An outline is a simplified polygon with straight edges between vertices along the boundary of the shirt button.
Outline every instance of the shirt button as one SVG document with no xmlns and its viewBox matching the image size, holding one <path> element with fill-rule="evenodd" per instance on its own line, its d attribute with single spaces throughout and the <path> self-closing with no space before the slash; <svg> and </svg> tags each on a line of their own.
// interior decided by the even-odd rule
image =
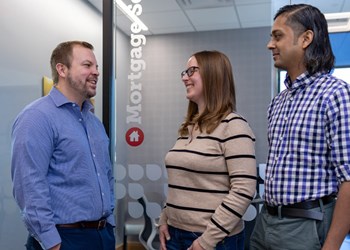
<svg viewBox="0 0 350 250">
<path fill-rule="evenodd" d="M 104 193 L 102 193 L 102 196 L 104 196 Z"/>
</svg>

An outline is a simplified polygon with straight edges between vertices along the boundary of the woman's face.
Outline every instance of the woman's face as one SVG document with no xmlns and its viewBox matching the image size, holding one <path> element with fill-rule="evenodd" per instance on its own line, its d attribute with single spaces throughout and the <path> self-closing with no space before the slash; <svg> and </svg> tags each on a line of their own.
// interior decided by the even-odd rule
<svg viewBox="0 0 350 250">
<path fill-rule="evenodd" d="M 197 104 L 199 108 L 200 111 L 202 106 L 203 108 L 204 106 L 203 85 L 201 76 L 199 73 L 200 69 L 197 62 L 196 58 L 193 56 L 188 60 L 187 64 L 187 68 L 186 70 L 182 72 L 182 80 L 186 88 L 186 97 Z"/>
</svg>

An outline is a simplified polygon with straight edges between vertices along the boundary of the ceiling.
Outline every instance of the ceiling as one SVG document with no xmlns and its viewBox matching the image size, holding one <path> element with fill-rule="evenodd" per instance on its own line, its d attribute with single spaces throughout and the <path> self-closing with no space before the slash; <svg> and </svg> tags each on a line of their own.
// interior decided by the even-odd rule
<svg viewBox="0 0 350 250">
<path fill-rule="evenodd" d="M 323 13 L 350 12 L 350 0 L 305 0 L 303 1 L 293 0 L 199 0 L 133 0 L 133 2 L 138 2 L 142 7 L 142 13 L 138 16 L 145 24 L 149 30 L 141 33 L 147 35 L 154 35 L 174 33 L 191 32 L 233 29 L 261 27 L 267 27 L 271 26 L 274 13 L 281 7 L 286 4 L 305 3 L 313 5 L 319 8 Z M 117 8 L 115 8 L 117 27 L 126 34 L 130 34 L 130 27 L 131 21 Z M 102 0 L 86 0 L 102 13 Z M 133 4 L 131 0 L 122 0 L 127 5 Z"/>
</svg>

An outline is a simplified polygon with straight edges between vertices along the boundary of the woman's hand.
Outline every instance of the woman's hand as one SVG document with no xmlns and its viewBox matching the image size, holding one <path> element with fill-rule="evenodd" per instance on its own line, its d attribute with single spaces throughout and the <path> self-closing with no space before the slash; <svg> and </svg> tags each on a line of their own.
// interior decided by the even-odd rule
<svg viewBox="0 0 350 250">
<path fill-rule="evenodd" d="M 169 240 L 170 240 L 170 235 L 168 229 L 168 225 L 164 224 L 166 225 L 161 225 L 159 228 L 159 238 L 161 245 L 161 246 L 160 250 L 164 250 L 168 249 L 166 247 L 166 241 Z"/>
<path fill-rule="evenodd" d="M 192 244 L 188 249 L 189 250 L 204 250 L 200 245 L 198 241 L 199 240 L 195 240 Z"/>
</svg>

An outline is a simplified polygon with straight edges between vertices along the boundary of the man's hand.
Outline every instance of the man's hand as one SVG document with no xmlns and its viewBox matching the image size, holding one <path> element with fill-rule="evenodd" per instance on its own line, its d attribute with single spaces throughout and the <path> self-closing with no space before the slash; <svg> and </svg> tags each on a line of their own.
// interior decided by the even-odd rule
<svg viewBox="0 0 350 250">
<path fill-rule="evenodd" d="M 350 181 L 346 181 L 348 182 L 343 182 L 340 186 L 339 193 L 338 191 L 338 196 L 333 214 L 332 221 L 325 243 L 322 250 L 330 250 L 339 249 L 346 235 L 350 230 L 350 216 L 349 212 L 350 208 Z"/>
<path fill-rule="evenodd" d="M 60 250 L 61 244 L 59 244 L 49 249 L 50 250 Z"/>
</svg>

